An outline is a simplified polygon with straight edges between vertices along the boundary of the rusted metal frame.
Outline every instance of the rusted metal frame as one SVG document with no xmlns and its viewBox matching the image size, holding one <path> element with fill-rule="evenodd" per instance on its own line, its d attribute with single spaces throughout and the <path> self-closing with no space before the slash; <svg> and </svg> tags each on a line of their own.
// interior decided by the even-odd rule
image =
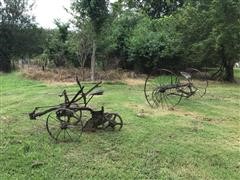
<svg viewBox="0 0 240 180">
<path fill-rule="evenodd" d="M 83 95 L 83 91 L 84 87 L 82 87 L 75 95 L 72 99 L 67 105 L 66 107 L 69 107 L 71 104 L 77 102 L 78 101 L 83 97 L 80 97 L 80 99 L 77 99 L 78 96 L 80 96 L 78 95 L 82 93 Z"/>
<path fill-rule="evenodd" d="M 164 87 L 159 87 L 158 91 L 160 92 L 164 92 L 169 89 L 174 89 L 184 87 L 189 86 L 189 83 L 182 84 L 180 83 L 176 83 L 178 84 L 173 84 L 162 86 Z"/>
<path fill-rule="evenodd" d="M 69 99 L 66 91 L 65 89 L 63 92 L 64 97 L 64 101 L 66 104 L 69 103 Z"/>
<path fill-rule="evenodd" d="M 36 113 L 36 111 L 38 108 L 37 109 L 35 108 L 33 112 L 29 113 L 30 120 L 31 118 L 33 120 L 37 118 L 35 117 L 41 116 L 55 110 L 59 109 L 61 106 L 60 105 L 58 106 L 53 107 L 41 112 Z"/>
<path fill-rule="evenodd" d="M 88 103 L 89 103 L 93 96 L 93 95 L 90 97 L 88 101 L 87 102 L 87 98 L 86 98 L 88 94 L 94 90 L 95 88 L 99 87 L 99 85 L 103 82 L 98 82 L 98 83 L 85 93 L 83 93 L 83 91 L 82 92 L 82 96 L 74 100 L 73 103 L 78 101 L 82 99 L 83 98 L 85 108 L 86 107 Z M 78 82 L 79 86 L 83 88 L 81 89 L 83 90 L 84 86 L 81 86 L 80 82 Z"/>
</svg>

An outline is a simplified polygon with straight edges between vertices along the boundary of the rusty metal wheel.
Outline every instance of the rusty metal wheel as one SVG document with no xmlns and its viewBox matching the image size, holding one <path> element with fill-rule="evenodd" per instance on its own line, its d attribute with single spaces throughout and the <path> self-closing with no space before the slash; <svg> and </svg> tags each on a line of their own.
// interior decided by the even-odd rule
<svg viewBox="0 0 240 180">
<path fill-rule="evenodd" d="M 186 72 L 190 74 L 191 75 L 190 82 L 192 86 L 192 91 L 194 92 L 193 95 L 197 97 L 202 97 L 206 94 L 206 90 L 208 86 L 208 82 L 207 77 L 205 72 L 202 72 L 197 69 L 193 68 L 189 68 L 185 70 L 187 71 Z"/>
<path fill-rule="evenodd" d="M 108 130 L 106 129 L 118 130 L 120 131 L 122 129 L 123 125 L 123 121 L 120 115 L 116 113 L 104 113 L 105 123 L 103 125 L 103 129 Z"/>
<path fill-rule="evenodd" d="M 149 105 L 153 108 L 162 107 L 163 109 L 165 108 L 169 108 L 173 107 L 179 103 L 181 101 L 182 95 L 181 93 L 177 91 L 176 87 L 179 82 L 178 78 L 172 71 L 165 69 L 156 69 L 150 74 L 148 76 L 145 81 L 144 90 L 145 97 Z"/>
<path fill-rule="evenodd" d="M 65 108 L 60 108 L 55 111 L 51 112 L 48 116 L 46 122 L 46 127 L 49 134 L 55 141 L 60 142 L 67 142 L 71 141 L 74 142 L 79 141 L 83 130 L 83 125 L 81 119 L 81 111 L 75 111 Z"/>
</svg>

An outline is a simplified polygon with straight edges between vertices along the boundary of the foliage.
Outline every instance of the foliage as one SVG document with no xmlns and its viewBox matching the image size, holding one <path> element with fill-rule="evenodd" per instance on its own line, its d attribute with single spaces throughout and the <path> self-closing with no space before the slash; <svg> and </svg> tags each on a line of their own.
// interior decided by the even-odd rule
<svg viewBox="0 0 240 180">
<path fill-rule="evenodd" d="M 223 67 L 224 70 L 222 72 L 225 80 L 233 81 L 233 69 L 234 63 L 238 61 L 240 53 L 239 47 L 240 45 L 239 36 L 240 38 L 240 22 L 239 24 L 240 14 L 239 10 L 240 6 L 240 2 L 232 0 L 233 1 L 200 1 L 195 5 L 189 4 L 184 7 L 176 16 L 179 28 L 179 32 L 181 32 L 182 36 L 180 45 L 183 50 L 182 56 L 186 60 L 186 64 L 190 65 L 201 66 L 215 66 Z"/>
<path fill-rule="evenodd" d="M 102 25 L 105 21 L 106 18 L 108 14 L 107 4 L 108 6 L 108 0 L 74 0 L 72 4 L 72 10 L 73 8 L 74 12 L 77 12 L 79 16 L 79 18 L 83 20 L 88 19 L 90 20 L 94 28 L 94 30 L 97 34 L 101 29 Z"/>
<path fill-rule="evenodd" d="M 28 1 L 24 0 L 15 0 L 11 1 L 5 0 L 1 0 L 0 3 L 0 66 L 0 71 L 4 71 L 7 72 L 11 70 L 11 58 L 18 57 L 26 55 L 30 56 L 31 54 L 38 53 L 41 51 L 39 44 L 41 44 L 41 30 L 36 28 L 31 22 L 33 21 L 33 17 L 28 14 L 31 9 L 31 5 L 29 5 Z M 40 38 L 37 37 L 38 34 Z"/>
<path fill-rule="evenodd" d="M 149 71 L 155 67 L 172 67 L 173 65 L 177 66 L 176 62 L 174 58 L 178 52 L 178 48 L 173 46 L 179 38 L 176 29 L 173 16 L 170 16 L 159 19 L 152 20 L 148 17 L 143 18 L 134 29 L 133 34 L 130 39 L 129 48 L 129 60 L 135 65 L 137 69 L 143 72 Z"/>
<path fill-rule="evenodd" d="M 148 1 L 142 0 L 125 0 L 126 3 L 129 8 L 135 8 L 140 10 L 145 13 L 150 17 L 153 18 L 157 18 L 157 19 L 166 15 L 170 15 L 172 13 L 177 10 L 177 8 L 182 6 L 184 2 L 184 0 L 152 0 Z"/>
<path fill-rule="evenodd" d="M 155 67 L 163 67 L 175 69 L 184 69 L 187 67 L 195 67 L 200 69 L 204 67 L 216 68 L 220 69 L 213 75 L 228 81 L 234 81 L 233 67 L 235 62 L 239 61 L 240 57 L 240 10 L 240 4 L 239 0 L 154 0 L 149 1 L 137 0 L 119 0 L 109 5 L 109 0 L 76 0 L 72 1 L 71 12 L 73 16 L 72 22 L 75 28 L 70 31 L 67 24 L 57 23 L 57 29 L 51 31 L 38 29 L 31 24 L 32 17 L 27 14 L 29 7 L 26 1 L 11 1 L 1 0 L 1 23 L 0 30 L 1 49 L 0 57 L 2 62 L 4 58 L 8 65 L 1 62 L 2 67 L 10 70 L 10 59 L 28 55 L 28 56 L 37 55 L 44 49 L 42 56 L 44 62 L 48 59 L 56 66 L 67 66 L 72 65 L 76 67 L 91 67 L 92 71 L 92 79 L 94 79 L 95 64 L 99 68 L 121 68 L 143 72 L 149 72 Z M 9 7 L 14 5 L 14 9 Z"/>
<path fill-rule="evenodd" d="M 69 25 L 67 24 L 61 23 L 58 21 L 56 21 L 55 24 L 56 24 L 58 29 L 50 32 L 47 38 L 46 47 L 44 53 L 45 54 L 47 54 L 49 60 L 54 63 L 55 66 L 58 67 L 64 66 L 67 64 L 68 54 L 69 56 L 68 45 L 68 37 L 69 33 L 68 31 Z"/>
<path fill-rule="evenodd" d="M 108 10 L 107 5 L 108 7 L 108 1 L 106 0 L 76 0 L 72 2 L 72 10 L 78 15 L 74 17 L 78 17 L 77 21 L 88 21 L 90 22 L 93 29 L 93 40 L 92 45 L 91 64 L 91 78 L 93 82 L 95 80 L 94 76 L 95 72 L 96 54 L 97 46 L 97 40 L 99 37 L 99 33 L 101 33 L 101 30 L 104 23 L 108 15 Z"/>
<path fill-rule="evenodd" d="M 79 29 L 75 32 L 72 32 L 70 35 L 68 43 L 68 49 L 71 54 L 74 54 L 74 58 L 72 58 L 72 61 L 75 67 L 79 67 L 79 66 L 83 68 L 86 66 L 86 63 L 89 58 L 91 55 L 92 46 L 93 38 L 92 27 L 90 23 L 88 22 L 86 22 L 81 24 L 81 29 Z"/>
</svg>

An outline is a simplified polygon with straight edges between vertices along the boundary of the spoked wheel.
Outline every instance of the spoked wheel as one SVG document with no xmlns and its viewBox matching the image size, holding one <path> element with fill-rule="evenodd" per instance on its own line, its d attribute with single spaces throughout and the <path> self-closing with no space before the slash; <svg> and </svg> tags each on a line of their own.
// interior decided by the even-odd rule
<svg viewBox="0 0 240 180">
<path fill-rule="evenodd" d="M 49 134 L 52 138 L 58 142 L 67 142 L 72 141 L 74 142 L 79 141 L 83 130 L 83 125 L 81 119 L 81 111 L 77 111 L 75 112 L 69 109 L 64 108 L 60 108 L 55 111 L 56 112 L 51 112 L 48 116 L 46 122 L 46 127 Z"/>
<path fill-rule="evenodd" d="M 178 92 L 176 88 L 179 83 L 177 76 L 171 71 L 166 69 L 158 69 L 149 74 L 145 81 L 144 90 L 145 97 L 149 105 L 153 108 L 161 107 L 164 108 L 169 108 L 173 107 L 179 103 L 182 97 L 182 96 L 181 92 Z"/>
<path fill-rule="evenodd" d="M 193 68 L 188 68 L 186 72 L 188 72 L 191 76 L 190 80 L 192 87 L 192 91 L 193 89 L 194 93 L 193 95 L 197 97 L 202 97 L 206 94 L 206 90 L 208 86 L 208 81 L 206 75 L 206 73 L 205 73 Z"/>
<path fill-rule="evenodd" d="M 121 116 L 119 114 L 115 113 L 104 113 L 105 123 L 103 125 L 103 129 L 107 130 L 108 129 L 117 130 L 121 130 L 123 126 L 123 122 Z"/>
</svg>

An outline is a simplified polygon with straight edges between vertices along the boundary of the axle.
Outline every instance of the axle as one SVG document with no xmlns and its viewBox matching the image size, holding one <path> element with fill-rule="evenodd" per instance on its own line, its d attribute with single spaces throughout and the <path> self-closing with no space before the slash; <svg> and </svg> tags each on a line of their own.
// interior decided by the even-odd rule
<svg viewBox="0 0 240 180">
<path fill-rule="evenodd" d="M 182 83 L 178 83 L 174 84 L 169 84 L 164 86 L 160 86 L 158 90 L 158 92 L 163 93 L 167 90 L 172 89 L 177 89 L 183 87 L 187 87 L 191 84 L 190 83 L 180 84 Z"/>
</svg>

